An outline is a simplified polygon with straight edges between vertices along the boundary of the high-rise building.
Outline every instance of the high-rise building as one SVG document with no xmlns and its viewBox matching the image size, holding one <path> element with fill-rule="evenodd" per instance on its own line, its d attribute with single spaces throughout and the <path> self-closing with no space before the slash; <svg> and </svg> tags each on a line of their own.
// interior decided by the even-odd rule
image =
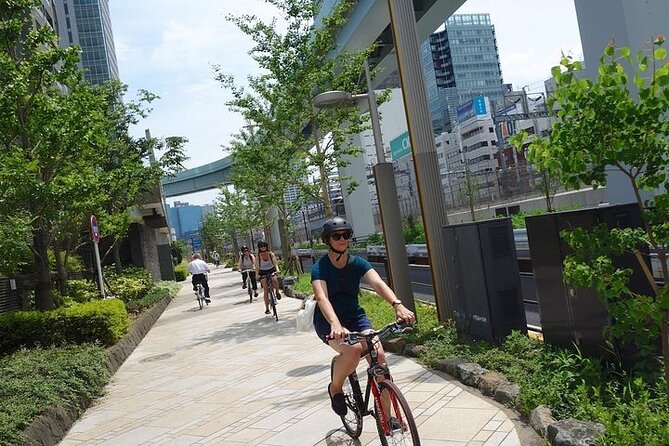
<svg viewBox="0 0 669 446">
<path fill-rule="evenodd" d="M 40 6 L 34 9 L 32 14 L 33 22 L 33 26 L 42 25 L 47 25 L 57 32 L 58 28 L 58 24 L 56 15 L 55 6 L 53 0 L 41 0 Z"/>
<path fill-rule="evenodd" d="M 456 14 L 447 19 L 444 29 L 433 33 L 421 46 L 421 54 L 427 89 L 428 99 L 433 121 L 433 129 L 436 134 L 453 130 L 457 119 L 457 107 L 477 96 L 489 97 L 493 111 L 504 95 L 504 89 L 495 32 L 489 14 Z"/>
<path fill-rule="evenodd" d="M 97 85 L 106 81 L 119 78 L 118 69 L 113 37 L 108 0 L 54 0 L 59 24 L 58 29 L 61 46 L 79 45 L 82 49 L 80 65 L 84 71 L 85 78 L 92 84 Z"/>
<path fill-rule="evenodd" d="M 192 205 L 186 202 L 175 201 L 173 206 L 167 205 L 169 225 L 173 228 L 178 239 L 186 239 L 199 234 L 204 214 L 204 210 L 202 206 L 196 205 Z"/>
</svg>

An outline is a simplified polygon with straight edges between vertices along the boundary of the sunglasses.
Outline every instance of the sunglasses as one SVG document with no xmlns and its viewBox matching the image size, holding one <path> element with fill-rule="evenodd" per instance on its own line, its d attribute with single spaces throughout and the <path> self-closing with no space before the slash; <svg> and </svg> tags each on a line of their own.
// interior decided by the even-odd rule
<svg viewBox="0 0 669 446">
<path fill-rule="evenodd" d="M 248 249 L 244 249 L 243 252 L 249 252 L 249 250 Z"/>
<path fill-rule="evenodd" d="M 259 249 L 267 249 L 268 247 L 269 246 L 261 245 L 263 246 L 259 246 Z"/>
<path fill-rule="evenodd" d="M 342 239 L 343 238 L 344 240 L 348 240 L 351 238 L 352 234 L 350 232 L 347 232 L 343 233 L 333 233 L 329 236 L 335 241 L 338 241 Z"/>
</svg>

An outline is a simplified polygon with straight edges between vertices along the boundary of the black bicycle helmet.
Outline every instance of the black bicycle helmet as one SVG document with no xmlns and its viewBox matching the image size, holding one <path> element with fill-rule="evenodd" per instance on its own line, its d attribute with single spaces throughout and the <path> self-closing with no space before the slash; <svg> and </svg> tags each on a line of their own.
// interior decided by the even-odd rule
<svg viewBox="0 0 669 446">
<path fill-rule="evenodd" d="M 268 242 L 264 241 L 259 241 L 257 245 L 259 250 L 261 246 L 269 247 L 269 246 Z"/>
<path fill-rule="evenodd" d="M 250 249 L 246 246 L 242 246 L 240 250 L 242 251 L 240 252 L 246 251 L 244 250 L 248 250 Z"/>
<path fill-rule="evenodd" d="M 353 231 L 351 225 L 344 219 L 340 217 L 335 217 L 328 220 L 323 224 L 321 238 L 324 244 L 328 244 L 328 239 L 331 234 L 336 231 L 348 230 L 352 234 Z"/>
</svg>

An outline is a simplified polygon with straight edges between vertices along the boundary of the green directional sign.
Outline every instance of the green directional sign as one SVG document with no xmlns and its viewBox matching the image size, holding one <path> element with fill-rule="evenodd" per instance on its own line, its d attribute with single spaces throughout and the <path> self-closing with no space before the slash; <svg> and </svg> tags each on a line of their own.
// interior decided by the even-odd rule
<svg viewBox="0 0 669 446">
<path fill-rule="evenodd" d="M 406 132 L 391 141 L 390 143 L 392 160 L 394 161 L 399 159 L 411 153 L 411 146 L 410 141 L 409 134 L 410 133 Z"/>
</svg>

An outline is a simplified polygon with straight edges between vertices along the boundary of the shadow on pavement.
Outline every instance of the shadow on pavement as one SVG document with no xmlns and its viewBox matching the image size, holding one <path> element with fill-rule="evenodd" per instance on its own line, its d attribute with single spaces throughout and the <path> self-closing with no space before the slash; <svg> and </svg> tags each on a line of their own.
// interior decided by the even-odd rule
<svg viewBox="0 0 669 446">
<path fill-rule="evenodd" d="M 361 446 L 361 442 L 357 439 L 354 439 L 349 436 L 341 429 L 337 429 L 327 433 L 325 439 L 326 445 L 331 446 Z"/>
<path fill-rule="evenodd" d="M 269 315 L 264 315 L 262 309 L 258 306 L 258 318 L 248 321 L 236 322 L 227 326 L 225 330 L 220 330 L 201 338 L 190 345 L 193 346 L 210 343 L 215 343 L 223 341 L 244 342 L 251 340 L 258 340 L 275 338 L 292 334 L 295 332 L 295 324 L 294 320 L 282 320 L 279 308 L 279 322 L 275 321 L 275 319 Z"/>
<path fill-rule="evenodd" d="M 329 369 L 328 363 L 323 365 L 315 365 L 301 367 L 288 371 L 287 375 L 291 377 L 301 377 L 313 375 L 317 374 Z"/>
</svg>

